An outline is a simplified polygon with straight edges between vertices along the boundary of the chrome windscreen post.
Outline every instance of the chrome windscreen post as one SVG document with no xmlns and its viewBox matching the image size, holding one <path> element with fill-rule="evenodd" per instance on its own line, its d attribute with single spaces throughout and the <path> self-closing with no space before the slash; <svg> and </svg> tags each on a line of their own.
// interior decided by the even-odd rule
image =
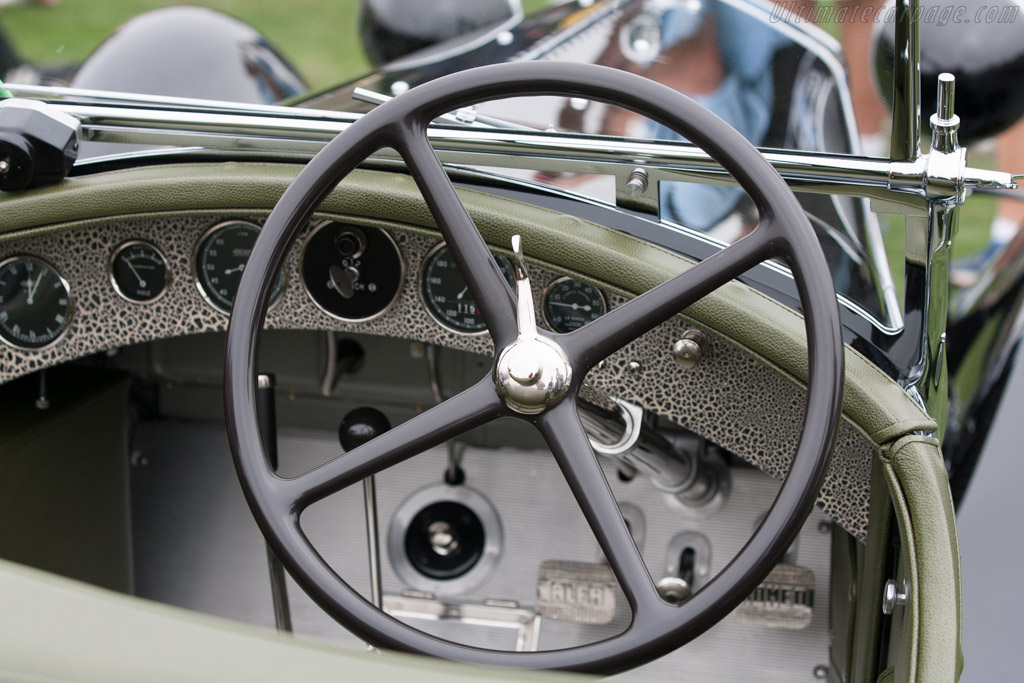
<svg viewBox="0 0 1024 683">
<path fill-rule="evenodd" d="M 938 77 L 937 112 L 931 117 L 932 135 L 929 153 L 916 161 L 902 164 L 893 161 L 890 187 L 919 195 L 924 201 L 919 209 L 906 211 L 906 310 L 908 319 L 918 311 L 921 323 L 917 338 L 917 358 L 901 380 L 906 389 L 917 397 L 930 415 L 938 422 L 937 436 L 941 439 L 946 423 L 948 398 L 947 392 L 946 331 L 949 304 L 949 271 L 951 243 L 958 226 L 959 208 L 966 196 L 966 149 L 960 147 L 957 136 L 960 120 L 954 113 L 955 77 L 945 72 Z"/>
<path fill-rule="evenodd" d="M 896 19 L 894 31 L 893 98 L 893 113 L 891 131 L 890 153 L 893 162 L 914 162 L 921 157 L 920 144 L 920 34 L 919 27 L 921 10 L 919 0 L 895 0 Z"/>
</svg>

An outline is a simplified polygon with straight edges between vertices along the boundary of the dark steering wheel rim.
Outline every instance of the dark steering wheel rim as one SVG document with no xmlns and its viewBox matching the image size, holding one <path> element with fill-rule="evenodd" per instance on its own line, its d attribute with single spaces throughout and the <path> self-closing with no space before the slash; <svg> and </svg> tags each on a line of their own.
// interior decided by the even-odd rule
<svg viewBox="0 0 1024 683">
<path fill-rule="evenodd" d="M 235 298 L 228 335 L 225 374 L 228 433 L 244 493 L 264 535 L 294 578 L 324 610 L 361 637 L 381 647 L 482 664 L 609 673 L 630 668 L 670 652 L 705 631 L 741 602 L 773 568 L 796 536 L 814 502 L 825 472 L 841 410 L 843 356 L 837 303 L 828 268 L 810 224 L 791 190 L 758 151 L 724 121 L 680 93 L 627 72 L 589 65 L 538 62 L 495 65 L 457 73 L 416 88 L 370 112 L 330 143 L 302 170 L 272 212 L 253 249 Z M 497 353 L 516 342 L 515 299 L 427 141 L 427 125 L 439 115 L 480 101 L 520 95 L 550 95 L 588 98 L 631 109 L 673 129 L 709 153 L 746 189 L 760 213 L 760 223 L 748 236 L 674 278 L 569 334 L 540 333 L 563 348 L 572 369 L 572 383 L 565 400 L 535 416 L 513 412 L 498 394 L 491 377 L 357 449 L 295 479 L 282 479 L 270 468 L 258 425 L 256 382 L 260 337 L 275 277 L 298 234 L 333 187 L 369 155 L 383 147 L 398 149 L 420 189 L 491 331 Z M 785 258 L 793 272 L 803 308 L 808 342 L 808 399 L 804 425 L 791 468 L 766 518 L 734 559 L 681 607 L 662 602 L 623 521 L 575 411 L 575 398 L 585 373 L 600 360 L 721 285 L 768 258 Z M 511 414 L 533 424 L 544 436 L 619 580 L 634 615 L 629 628 L 613 638 L 565 650 L 519 653 L 486 650 L 442 640 L 407 626 L 378 610 L 333 572 L 302 532 L 299 517 L 308 504 L 485 422 Z"/>
</svg>

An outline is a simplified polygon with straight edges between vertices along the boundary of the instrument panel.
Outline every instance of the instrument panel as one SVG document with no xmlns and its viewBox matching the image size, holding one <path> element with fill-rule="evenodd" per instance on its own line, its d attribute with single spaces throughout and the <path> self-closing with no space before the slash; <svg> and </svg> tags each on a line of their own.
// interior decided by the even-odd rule
<svg viewBox="0 0 1024 683">
<path fill-rule="evenodd" d="M 94 219 L 58 229 L 13 236 L 0 246 L 0 267 L 30 259 L 48 269 L 36 292 L 51 275 L 64 282 L 52 291 L 67 292 L 67 313 L 52 311 L 52 323 L 62 314 L 61 329 L 43 325 L 27 345 L 12 339 L 13 323 L 0 336 L 0 384 L 58 364 L 151 341 L 226 331 L 229 317 L 206 301 L 191 274 L 197 246 L 212 228 L 225 222 L 248 221 L 259 229 L 263 216 L 250 214 L 223 216 L 191 212 L 148 218 Z M 643 338 L 612 356 L 595 376 L 595 384 L 628 401 L 643 395 L 662 397 L 648 407 L 673 420 L 680 420 L 767 471 L 782 471 L 775 454 L 791 453 L 788 409 L 804 405 L 789 382 L 726 343 L 713 341 L 706 358 L 715 358 L 682 375 L 663 341 L 681 338 L 693 323 L 674 317 L 657 335 Z M 360 222 L 359 228 L 380 227 L 393 239 L 406 269 L 396 299 L 384 313 L 366 321 L 340 320 L 317 307 L 302 281 L 302 246 L 321 221 L 308 225 L 285 258 L 282 271 L 283 283 L 277 304 L 267 311 L 267 329 L 312 330 L 395 338 L 488 356 L 495 352 L 489 335 L 455 332 L 427 314 L 421 291 L 426 255 L 442 241 L 437 232 L 377 219 Z M 824 510 L 861 539 L 867 530 L 866 508 L 860 505 L 869 491 L 872 447 L 854 428 L 843 423 L 828 481 L 833 482 L 821 501 Z M 108 265 L 119 246 L 134 240 L 145 241 L 165 256 L 169 273 L 164 293 L 149 303 L 131 302 L 114 289 Z M 751 421 L 747 404 L 768 396 L 780 407 L 754 429 L 769 439 L 755 450 L 725 427 L 731 419 Z M 696 407 L 702 388 L 733 377 L 737 368 L 745 368 L 743 391 L 733 392 L 728 414 L 703 412 Z M 28 296 L 26 273 L 13 268 L 3 278 L 5 291 L 0 313 L 6 312 L 5 325 L 24 310 Z M 529 268 L 538 318 L 543 316 L 545 291 L 566 273 L 531 264 Z M 658 379 L 670 373 L 679 378 L 667 395 Z M 625 302 L 623 295 L 605 291 L 609 309 Z M 532 253 L 529 237 L 523 245 L 528 256 Z M 585 313 L 583 302 L 568 300 Z M 37 271 L 28 286 L 36 287 Z"/>
<path fill-rule="evenodd" d="M 486 349 L 487 328 L 447 245 L 435 238 L 392 231 L 381 227 L 327 220 L 311 223 L 290 255 L 272 293 L 271 312 L 286 298 L 291 300 L 285 318 L 309 320 L 309 315 L 294 313 L 308 302 L 335 321 L 346 323 L 371 323 L 386 315 L 404 297 L 408 297 L 404 314 L 418 317 L 417 326 L 434 327 L 435 334 L 481 339 L 481 352 Z M 135 221 L 92 244 L 103 251 L 100 288 L 113 295 L 110 303 L 146 314 L 150 325 L 156 324 L 171 291 L 177 292 L 174 316 L 206 316 L 208 312 L 226 323 L 243 271 L 261 228 L 262 219 L 227 218 L 183 226 L 171 225 L 153 228 Z M 72 314 L 78 315 L 71 293 L 82 276 L 94 277 L 94 271 L 80 272 L 83 265 L 59 250 L 51 254 L 29 248 L 0 260 L 0 341 L 16 351 L 32 353 L 61 345 L 74 330 Z M 608 311 L 606 295 L 593 285 L 535 268 L 531 270 L 540 325 L 558 333 L 572 332 Z M 507 255 L 492 250 L 495 265 L 510 285 L 514 285 L 512 264 Z M 184 298 L 196 301 L 186 310 L 180 310 Z M 75 275 L 66 278 L 62 270 L 75 271 Z M 87 300 L 96 303 L 95 291 Z M 175 277 L 184 271 L 192 277 Z M 189 289 L 200 297 L 186 296 Z"/>
</svg>

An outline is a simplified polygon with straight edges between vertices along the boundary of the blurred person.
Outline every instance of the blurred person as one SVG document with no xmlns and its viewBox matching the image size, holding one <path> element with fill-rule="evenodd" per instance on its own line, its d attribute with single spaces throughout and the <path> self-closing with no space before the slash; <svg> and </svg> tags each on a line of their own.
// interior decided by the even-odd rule
<svg viewBox="0 0 1024 683">
<path fill-rule="evenodd" d="M 644 0 L 622 15 L 611 32 L 609 41 L 595 63 L 637 73 L 686 94 L 728 122 L 755 146 L 762 143 L 769 127 L 774 103 L 772 56 L 789 41 L 771 27 L 731 6 L 714 0 Z M 737 233 L 736 226 L 718 225 L 733 212 L 744 192 L 740 187 L 693 183 L 665 182 L 660 195 L 662 216 L 702 232 L 719 226 L 729 233 Z M 684 140 L 673 131 L 619 108 L 607 107 L 599 127 L 601 133 L 618 136 L 633 135 L 662 140 Z M 584 109 L 570 100 L 560 113 L 559 124 L 563 129 L 582 130 Z M 735 234 L 722 238 L 729 242 L 739 236 Z"/>
</svg>

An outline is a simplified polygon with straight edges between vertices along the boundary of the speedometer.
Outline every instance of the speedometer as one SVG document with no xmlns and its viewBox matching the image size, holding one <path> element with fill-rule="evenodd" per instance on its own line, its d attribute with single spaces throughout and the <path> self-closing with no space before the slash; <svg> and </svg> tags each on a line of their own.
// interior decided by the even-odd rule
<svg viewBox="0 0 1024 683">
<path fill-rule="evenodd" d="M 242 221 L 230 221 L 213 226 L 199 241 L 194 259 L 196 282 L 201 294 L 212 306 L 225 313 L 229 313 L 246 264 L 260 230 L 257 225 Z M 272 294 L 272 302 L 278 298 L 283 288 L 283 275 L 279 275 Z"/>
<path fill-rule="evenodd" d="M 428 311 L 442 326 L 460 333 L 474 334 L 486 331 L 486 325 L 458 267 L 447 246 L 443 243 L 431 250 L 424 262 L 421 291 Z M 512 267 L 508 258 L 499 254 L 492 254 L 499 269 L 511 286 L 514 282 Z"/>
</svg>

